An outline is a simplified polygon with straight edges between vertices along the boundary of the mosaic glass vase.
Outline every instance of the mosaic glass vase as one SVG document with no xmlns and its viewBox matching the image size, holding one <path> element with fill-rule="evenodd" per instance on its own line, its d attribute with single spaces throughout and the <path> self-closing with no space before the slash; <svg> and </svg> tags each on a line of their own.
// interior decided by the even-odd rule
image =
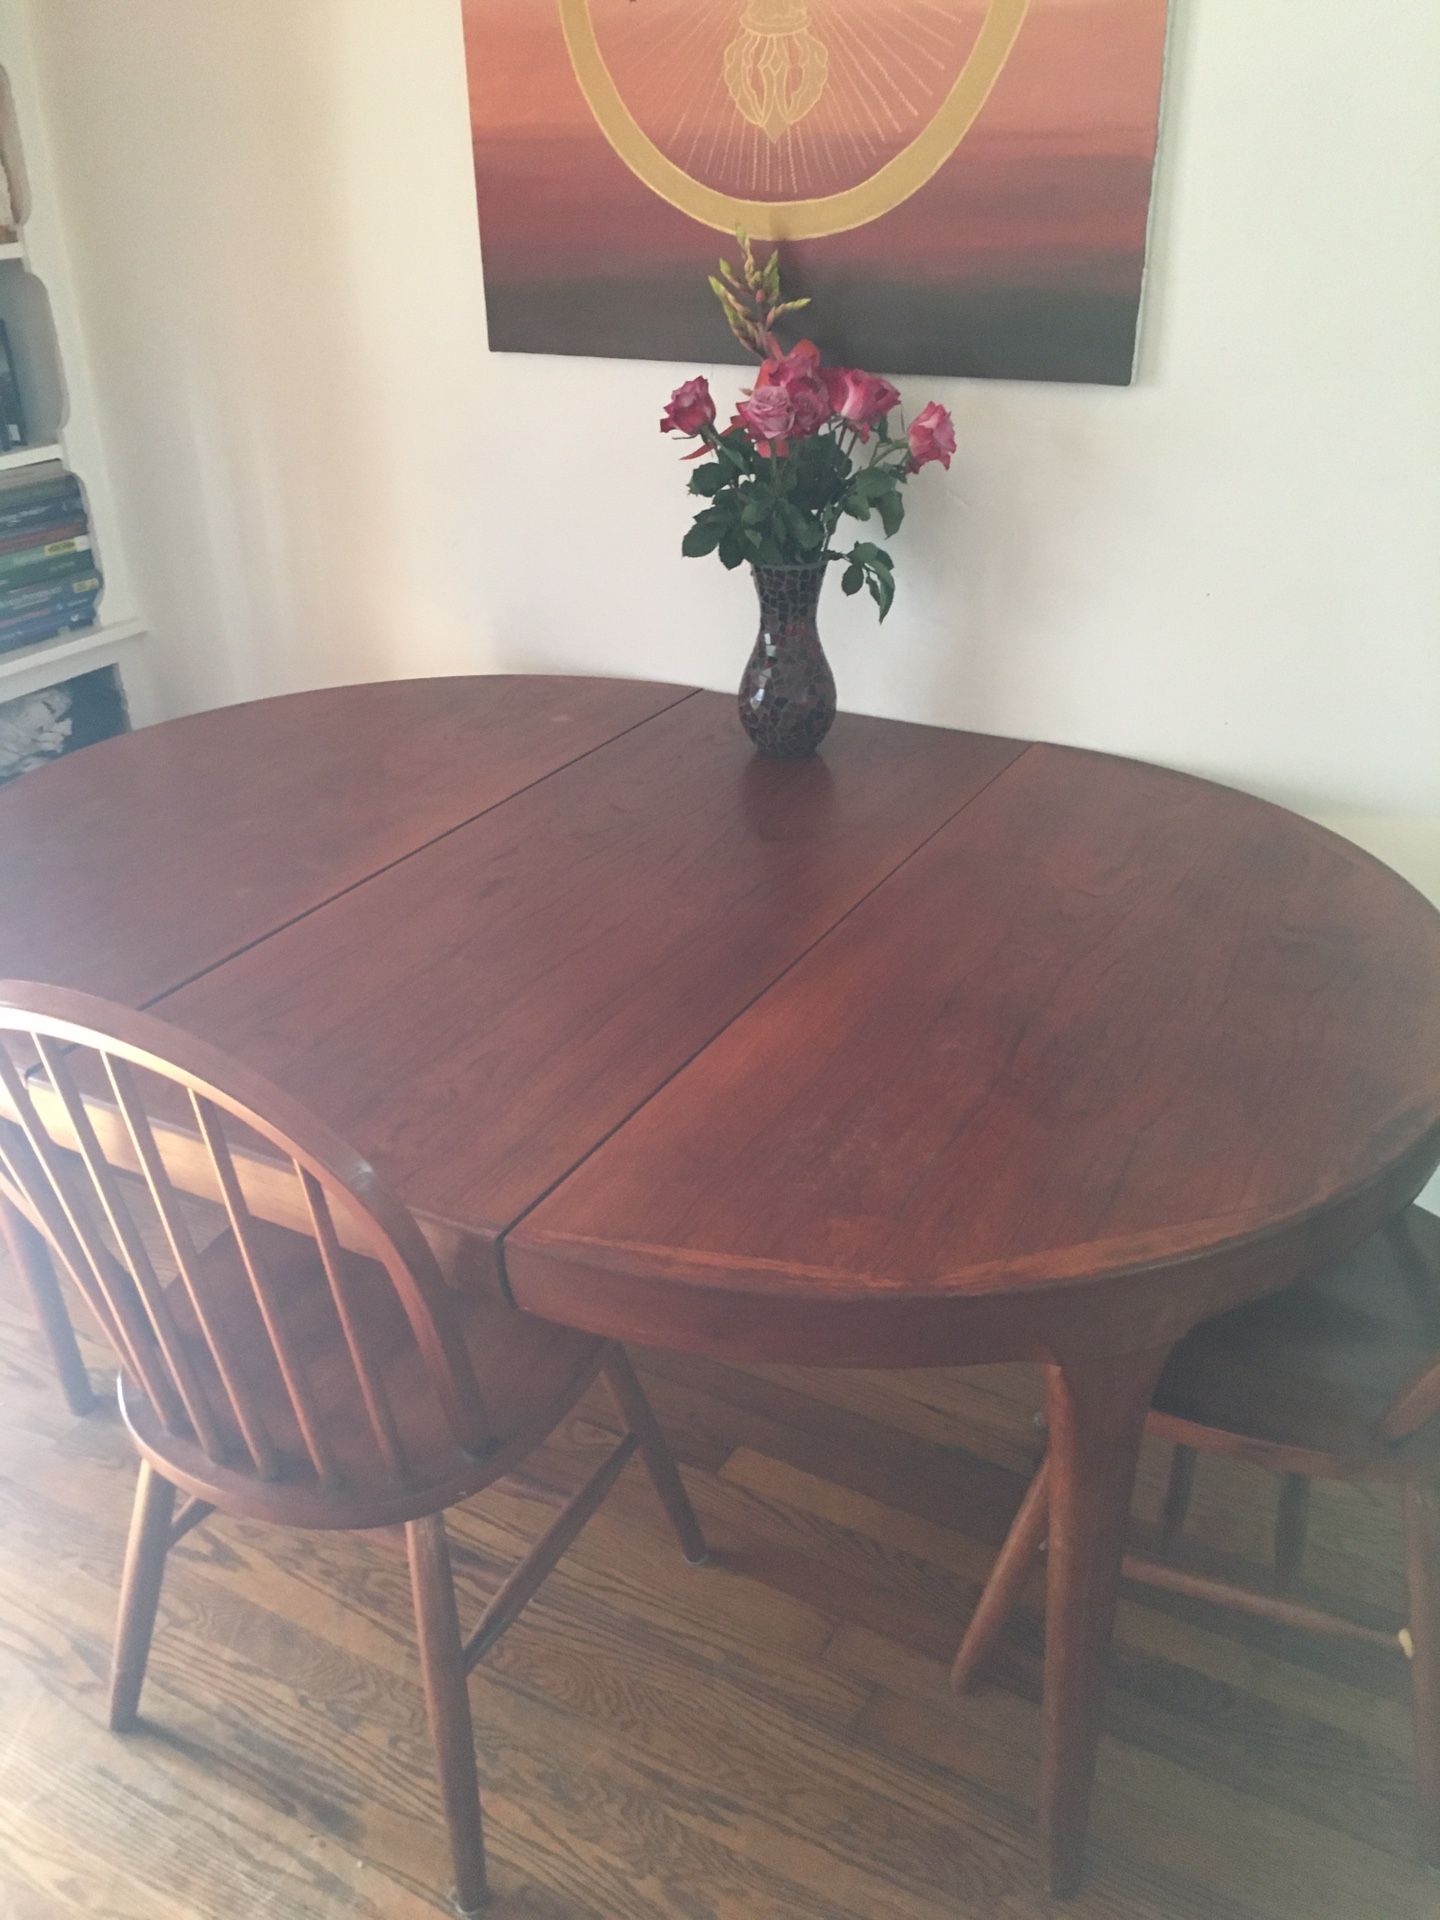
<svg viewBox="0 0 1440 1920">
<path fill-rule="evenodd" d="M 828 563 L 799 566 L 756 566 L 752 568 L 760 609 L 759 630 L 739 690 L 739 716 L 758 751 L 779 758 L 798 758 L 813 754 L 827 735 L 836 715 L 836 687 L 818 632 L 817 609 Z"/>
</svg>

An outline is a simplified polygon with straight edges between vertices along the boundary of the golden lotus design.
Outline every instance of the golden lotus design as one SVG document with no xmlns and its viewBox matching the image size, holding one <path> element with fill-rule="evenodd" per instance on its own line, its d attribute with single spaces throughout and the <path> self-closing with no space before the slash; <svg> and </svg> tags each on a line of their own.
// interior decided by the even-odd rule
<svg viewBox="0 0 1440 1920">
<path fill-rule="evenodd" d="M 774 141 L 786 134 L 813 109 L 825 91 L 829 61 L 828 49 L 810 29 L 809 8 L 800 0 L 751 0 L 743 13 L 739 35 L 726 49 L 724 71 L 729 94 L 740 114 Z"/>
</svg>

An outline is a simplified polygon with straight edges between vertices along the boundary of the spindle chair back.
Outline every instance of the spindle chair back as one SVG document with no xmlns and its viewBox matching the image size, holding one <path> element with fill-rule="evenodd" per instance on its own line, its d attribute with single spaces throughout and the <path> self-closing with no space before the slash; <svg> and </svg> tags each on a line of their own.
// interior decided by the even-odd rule
<svg viewBox="0 0 1440 1920">
<path fill-rule="evenodd" d="M 149 1408 L 130 1408 L 133 1425 L 157 1424 L 165 1439 L 198 1448 L 228 1483 L 246 1474 L 263 1483 L 305 1483 L 335 1500 L 335 1524 L 364 1525 L 364 1500 L 377 1483 L 423 1490 L 437 1460 L 413 1457 L 406 1420 L 391 1403 L 389 1379 L 402 1372 L 397 1345 L 413 1349 L 413 1385 L 434 1397 L 456 1454 L 483 1457 L 492 1440 L 482 1396 L 443 1276 L 415 1220 L 353 1151 L 283 1094 L 209 1048 L 144 1015 L 98 1007 L 78 993 L 1 987 L 0 1034 L 32 1047 L 38 1064 L 23 1072 L 12 1051 L 0 1046 L 0 1080 L 19 1128 L 0 1136 L 0 1173 L 18 1190 Z M 193 1233 L 191 1213 L 168 1173 L 157 1116 L 172 1126 L 178 1103 L 204 1145 L 235 1258 L 219 1283 Z M 281 1161 L 295 1181 L 316 1259 L 298 1264 L 293 1239 L 256 1218 L 247 1202 L 241 1167 L 258 1142 Z M 105 1155 L 88 1102 L 98 1094 L 117 1115 L 141 1179 L 126 1179 Z M 328 1300 L 286 1298 L 297 1267 L 323 1276 Z M 160 1277 L 147 1227 L 159 1230 L 180 1284 Z M 224 1293 L 239 1271 L 244 1292 Z M 343 1245 L 335 1220 L 342 1210 L 347 1230 Z"/>
</svg>

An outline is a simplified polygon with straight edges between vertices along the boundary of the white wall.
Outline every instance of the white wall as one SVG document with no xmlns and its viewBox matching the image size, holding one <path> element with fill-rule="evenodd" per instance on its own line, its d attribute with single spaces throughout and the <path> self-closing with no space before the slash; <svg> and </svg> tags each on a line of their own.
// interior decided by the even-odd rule
<svg viewBox="0 0 1440 1920">
<path fill-rule="evenodd" d="M 655 433 L 656 406 L 685 368 L 487 355 L 457 0 L 24 0 L 34 25 L 117 489 L 173 708 L 352 677 L 507 667 L 634 673 L 724 687 L 738 679 L 753 621 L 747 582 L 677 553 L 687 516 L 673 447 Z M 900 542 L 900 600 L 886 628 L 832 590 L 824 620 L 845 703 L 862 709 L 1110 747 L 1220 776 L 1343 826 L 1440 893 L 1440 253 L 1432 119 L 1440 87 L 1440 9 L 1417 1 L 1173 0 L 1172 50 L 1140 383 L 1132 391 L 910 380 L 955 410 L 963 449 L 947 482 L 927 474 Z"/>
</svg>

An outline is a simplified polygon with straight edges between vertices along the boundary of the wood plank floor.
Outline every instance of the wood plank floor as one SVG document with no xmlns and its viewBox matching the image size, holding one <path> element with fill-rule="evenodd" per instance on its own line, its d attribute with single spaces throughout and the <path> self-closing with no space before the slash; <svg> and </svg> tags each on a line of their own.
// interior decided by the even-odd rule
<svg viewBox="0 0 1440 1920">
<path fill-rule="evenodd" d="M 638 1356 L 720 1563 L 690 1570 L 667 1537 L 642 1470 L 634 1466 L 530 1611 L 472 1682 L 499 1915 L 538 1920 L 1097 1920 L 1436 1920 L 1440 1883 L 1414 1862 L 1405 1667 L 1134 1588 L 1124 1598 L 1113 1667 L 1087 1889 L 1062 1906 L 1040 1892 L 1034 1819 L 1041 1639 L 1037 1592 L 1011 1630 L 995 1682 L 967 1700 L 949 1694 L 945 1665 L 1037 1454 L 1037 1376 L 1022 1368 L 911 1376 L 735 1370 L 658 1356 Z M 212 1520 L 173 1555 L 139 1733 L 122 1741 L 103 1730 L 104 1673 L 135 1466 L 113 1412 L 75 1421 L 62 1407 L 14 1277 L 0 1271 L 0 1906 L 4 1920 L 411 1920 L 447 1912 L 445 1850 L 416 1676 L 403 1555 L 389 1538 L 304 1535 Z M 597 1396 L 529 1470 L 459 1516 L 457 1566 L 475 1609 L 608 1441 L 608 1409 Z M 1361 1490 L 1317 1489 L 1306 1592 L 1393 1625 L 1400 1603 L 1398 1528 L 1388 1502 Z M 1273 1509 L 1273 1483 L 1245 1469 L 1203 1462 L 1188 1550 L 1199 1566 L 1263 1567 Z M 1147 1453 L 1136 1529 L 1157 1510 L 1164 1458 Z"/>
</svg>

